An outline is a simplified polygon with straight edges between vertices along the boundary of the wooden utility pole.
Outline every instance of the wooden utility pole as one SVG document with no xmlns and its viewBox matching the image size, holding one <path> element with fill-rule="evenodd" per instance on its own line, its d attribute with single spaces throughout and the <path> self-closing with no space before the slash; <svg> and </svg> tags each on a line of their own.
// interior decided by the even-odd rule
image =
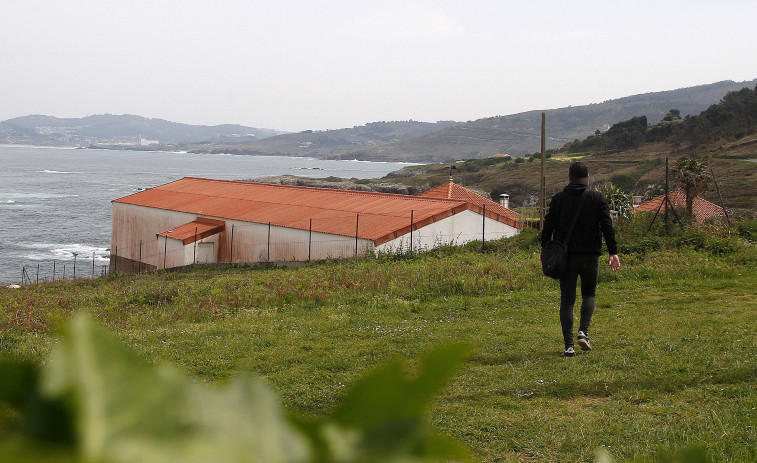
<svg viewBox="0 0 757 463">
<path fill-rule="evenodd" d="M 669 199 L 669 158 L 666 157 L 665 164 L 665 196 L 664 203 L 665 209 L 664 213 L 665 233 L 667 237 L 669 234 L 669 211 L 668 209 L 670 204 L 672 210 L 672 204 Z"/>
<path fill-rule="evenodd" d="M 540 185 L 540 224 L 539 229 L 542 230 L 545 218 L 546 194 L 545 168 L 546 152 L 546 117 L 545 112 L 542 112 L 541 127 L 541 162 Z"/>
</svg>

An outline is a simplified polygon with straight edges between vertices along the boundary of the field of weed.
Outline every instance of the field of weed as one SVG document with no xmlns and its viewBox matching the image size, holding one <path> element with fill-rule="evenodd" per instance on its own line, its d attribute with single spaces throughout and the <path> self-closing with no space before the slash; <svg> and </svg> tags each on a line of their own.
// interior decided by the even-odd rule
<svg viewBox="0 0 757 463">
<path fill-rule="evenodd" d="M 540 274 L 536 231 L 528 230 L 513 239 L 458 248 L 443 248 L 425 254 L 318 263 L 287 269 L 193 269 L 186 272 L 112 276 L 100 279 L 59 282 L 0 291 L 0 355 L 15 355 L 41 362 L 57 340 L 56 328 L 78 312 L 86 311 L 150 363 L 171 362 L 202 382 L 227 383 L 238 371 L 250 371 L 265 379 L 279 394 L 287 408 L 305 416 L 321 416 L 332 411 L 355 380 L 387 359 L 401 357 L 415 370 L 418 355 L 439 344 L 463 343 L 472 347 L 473 355 L 433 405 L 429 417 L 435 428 L 466 443 L 478 461 L 592 461 L 597 450 L 603 448 L 618 462 L 652 458 L 659 450 L 703 445 L 714 461 L 757 461 L 757 248 L 739 237 L 695 229 L 676 232 L 676 237 L 643 236 L 641 224 L 619 226 L 622 270 L 614 274 L 602 265 L 591 335 L 595 349 L 571 359 L 563 358 L 558 312 L 559 285 Z M 0 413 L 0 431 L 9 418 Z"/>
</svg>

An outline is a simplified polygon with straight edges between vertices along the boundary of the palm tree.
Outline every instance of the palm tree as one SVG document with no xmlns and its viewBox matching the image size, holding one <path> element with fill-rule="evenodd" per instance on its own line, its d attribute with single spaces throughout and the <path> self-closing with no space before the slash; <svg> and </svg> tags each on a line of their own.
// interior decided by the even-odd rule
<svg viewBox="0 0 757 463">
<path fill-rule="evenodd" d="M 708 190 L 712 179 L 707 169 L 707 165 L 706 161 L 700 161 L 694 158 L 682 157 L 677 160 L 673 171 L 674 183 L 684 191 L 686 202 L 686 214 L 689 222 L 693 221 L 693 204 L 694 200 L 699 194 Z"/>
</svg>

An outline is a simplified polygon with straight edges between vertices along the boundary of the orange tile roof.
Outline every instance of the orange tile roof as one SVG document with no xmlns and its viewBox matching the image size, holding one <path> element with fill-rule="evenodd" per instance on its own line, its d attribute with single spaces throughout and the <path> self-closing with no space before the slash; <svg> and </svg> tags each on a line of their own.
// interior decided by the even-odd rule
<svg viewBox="0 0 757 463">
<path fill-rule="evenodd" d="M 461 200 L 475 204 L 483 208 L 485 204 L 488 217 L 492 213 L 504 217 L 502 221 L 510 225 L 519 229 L 523 229 L 523 224 L 518 221 L 522 215 L 505 207 L 466 188 L 456 184 L 451 181 L 425 192 L 419 196 L 430 198 L 440 198 Z"/>
<path fill-rule="evenodd" d="M 480 214 L 483 210 L 477 204 L 458 199 L 443 199 L 393 194 L 258 183 L 185 177 L 179 180 L 118 199 L 113 202 L 184 212 L 202 216 L 266 224 L 308 230 L 312 224 L 313 231 L 345 236 L 356 236 L 372 241 L 379 245 L 410 232 L 411 212 L 414 230 L 468 209 Z M 487 216 L 506 223 L 504 218 L 490 211 L 487 205 Z"/>
<path fill-rule="evenodd" d="M 719 215 L 725 215 L 723 208 L 699 197 L 695 197 L 693 204 L 693 210 L 695 218 L 698 222 L 703 222 L 712 217 Z M 662 212 L 666 211 L 667 206 L 664 202 L 665 195 L 664 194 L 647 202 L 643 203 L 633 210 L 640 211 L 657 211 L 658 209 Z M 669 192 L 670 201 L 674 207 L 686 208 L 686 199 L 684 191 L 680 188 Z"/>
<path fill-rule="evenodd" d="M 212 235 L 219 233 L 225 229 L 225 221 L 216 220 L 198 217 L 196 220 L 168 230 L 158 233 L 158 236 L 162 236 L 182 241 L 185 245 Z"/>
</svg>

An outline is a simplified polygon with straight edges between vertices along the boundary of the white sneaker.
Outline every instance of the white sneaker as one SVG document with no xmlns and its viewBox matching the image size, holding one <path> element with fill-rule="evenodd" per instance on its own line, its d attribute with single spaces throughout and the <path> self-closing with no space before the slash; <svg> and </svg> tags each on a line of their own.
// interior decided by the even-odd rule
<svg viewBox="0 0 757 463">
<path fill-rule="evenodd" d="M 592 347 L 587 334 L 586 335 L 583 331 L 579 331 L 577 337 L 577 342 L 581 349 L 585 351 L 589 351 L 593 348 Z"/>
</svg>

